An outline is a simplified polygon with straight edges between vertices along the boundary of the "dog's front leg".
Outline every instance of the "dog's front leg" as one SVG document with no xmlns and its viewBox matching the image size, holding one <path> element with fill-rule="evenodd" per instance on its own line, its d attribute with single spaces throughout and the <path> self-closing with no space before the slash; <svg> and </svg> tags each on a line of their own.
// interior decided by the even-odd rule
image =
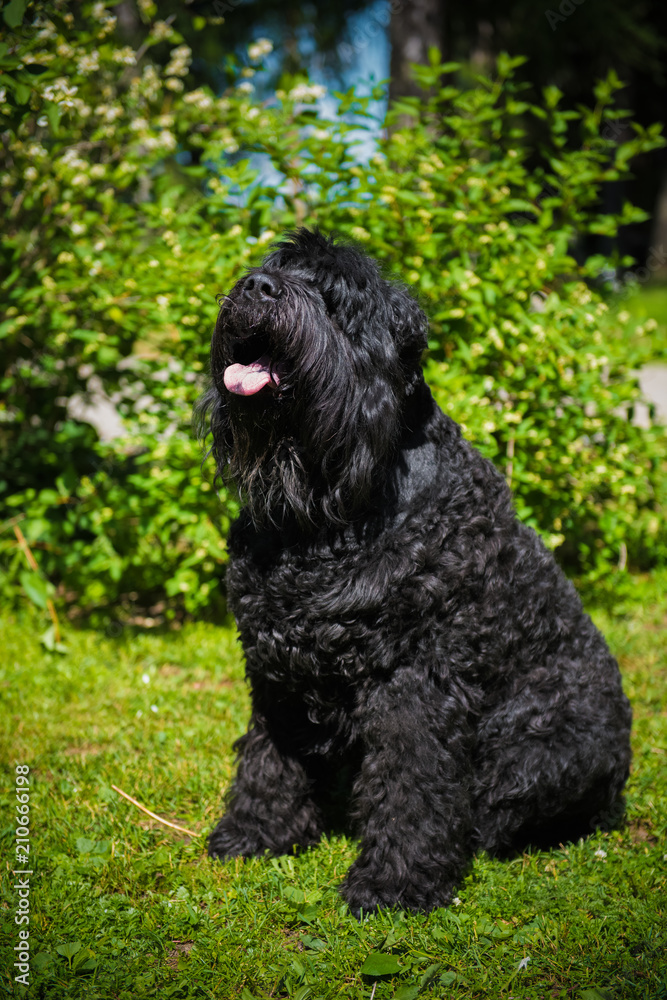
<svg viewBox="0 0 667 1000">
<path fill-rule="evenodd" d="M 209 837 L 209 852 L 213 857 L 248 856 L 258 855 L 268 851 L 275 855 L 293 852 L 294 847 L 315 843 L 321 834 L 321 825 L 316 808 L 310 797 L 310 781 L 301 763 L 278 747 L 261 718 L 253 717 L 248 732 L 234 745 L 238 753 L 238 770 L 226 802 L 227 810 Z"/>
<path fill-rule="evenodd" d="M 341 891 L 355 915 L 394 905 L 425 912 L 448 903 L 468 855 L 471 818 L 469 781 L 471 738 L 465 710 L 447 690 L 406 670 L 395 676 L 391 684 L 372 690 L 365 700 L 360 727 L 364 756 L 354 789 L 353 813 L 361 838 L 361 853 L 349 870 Z"/>
</svg>

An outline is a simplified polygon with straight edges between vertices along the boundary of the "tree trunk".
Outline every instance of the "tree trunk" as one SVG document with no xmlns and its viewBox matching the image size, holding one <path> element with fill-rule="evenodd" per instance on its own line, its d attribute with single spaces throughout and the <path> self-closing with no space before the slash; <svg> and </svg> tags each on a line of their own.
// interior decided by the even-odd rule
<svg viewBox="0 0 667 1000">
<path fill-rule="evenodd" d="M 391 16 L 390 31 L 391 53 L 390 72 L 391 76 L 389 96 L 390 100 L 404 95 L 421 95 L 421 91 L 411 78 L 410 63 L 428 64 L 428 49 L 434 45 L 444 54 L 445 33 L 444 28 L 444 0 L 391 0 Z"/>
<path fill-rule="evenodd" d="M 663 281 L 667 280 L 667 173 L 664 177 L 658 198 L 654 217 L 653 244 L 650 248 L 647 263 L 647 267 L 654 278 Z"/>
</svg>

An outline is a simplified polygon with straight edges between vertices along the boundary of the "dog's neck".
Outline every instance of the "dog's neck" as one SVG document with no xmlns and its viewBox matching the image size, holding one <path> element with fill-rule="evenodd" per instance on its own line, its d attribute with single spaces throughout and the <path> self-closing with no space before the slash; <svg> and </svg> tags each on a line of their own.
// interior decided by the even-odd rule
<svg viewBox="0 0 667 1000">
<path fill-rule="evenodd" d="M 335 539 L 355 535 L 362 529 L 365 537 L 379 534 L 394 521 L 402 520 L 413 499 L 429 487 L 442 461 L 442 451 L 438 449 L 445 427 L 450 427 L 458 436 L 458 429 L 438 408 L 423 378 L 404 402 L 399 434 L 394 444 L 377 463 L 373 471 L 372 486 L 363 504 L 351 505 L 346 509 L 344 502 L 338 507 L 336 495 L 328 487 L 318 468 L 304 459 L 298 493 L 273 488 L 270 504 L 247 504 L 244 511 L 243 522 L 260 534 L 279 532 L 285 544 L 301 544 L 326 537 L 335 545 Z"/>
</svg>

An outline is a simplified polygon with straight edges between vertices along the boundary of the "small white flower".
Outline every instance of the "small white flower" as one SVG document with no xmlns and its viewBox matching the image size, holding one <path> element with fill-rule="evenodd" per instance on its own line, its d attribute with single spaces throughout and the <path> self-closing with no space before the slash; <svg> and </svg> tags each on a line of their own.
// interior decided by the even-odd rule
<svg viewBox="0 0 667 1000">
<path fill-rule="evenodd" d="M 99 53 L 97 50 L 93 50 L 90 54 L 83 56 L 79 61 L 77 65 L 77 71 L 82 74 L 87 74 L 95 71 L 99 69 Z"/>
<path fill-rule="evenodd" d="M 115 28 L 117 20 L 116 15 L 108 14 L 101 20 L 101 29 L 99 32 L 98 37 L 103 37 L 111 32 Z"/>
<path fill-rule="evenodd" d="M 158 295 L 156 298 L 157 305 L 161 308 L 167 308 L 169 304 L 169 297 L 164 295 Z"/>
<path fill-rule="evenodd" d="M 143 711 L 142 710 L 138 710 L 136 713 L 136 718 L 138 718 L 142 717 L 143 713 Z"/>
<path fill-rule="evenodd" d="M 607 857 L 607 852 L 600 848 L 600 849 L 596 850 L 595 855 L 595 857 L 603 859 Z"/>
<path fill-rule="evenodd" d="M 155 259 L 151 259 L 148 263 L 148 266 L 152 268 L 157 267 L 159 267 L 159 261 Z"/>
<path fill-rule="evenodd" d="M 112 54 L 113 61 L 125 65 L 134 65 L 136 58 L 134 50 L 131 47 L 127 46 L 120 49 L 116 49 Z"/>
<path fill-rule="evenodd" d="M 75 236 L 83 235 L 86 231 L 86 227 L 84 224 L 74 222 L 70 227 L 71 233 Z"/>
<path fill-rule="evenodd" d="M 24 176 L 26 180 L 31 181 L 36 180 L 38 176 L 38 172 L 33 166 L 29 166 L 24 172 Z"/>
<path fill-rule="evenodd" d="M 83 102 L 79 96 L 72 101 L 72 103 L 81 116 L 82 118 L 86 118 L 92 113 L 93 109 L 84 101 Z"/>
<path fill-rule="evenodd" d="M 150 708 L 151 711 L 155 713 L 159 712 L 158 711 L 158 707 L 155 705 L 151 705 Z"/>
<path fill-rule="evenodd" d="M 152 25 L 151 34 L 154 39 L 158 41 L 165 40 L 172 36 L 173 28 L 164 21 L 157 21 Z"/>
<path fill-rule="evenodd" d="M 57 33 L 55 26 L 52 22 L 47 20 L 44 25 L 38 33 L 36 37 L 40 40 L 46 40 L 56 35 Z"/>
<path fill-rule="evenodd" d="M 326 88 L 318 84 L 313 84 L 299 83 L 289 91 L 288 97 L 293 100 L 303 102 L 317 99 L 326 95 Z"/>
<path fill-rule="evenodd" d="M 150 677 L 148 673 L 144 673 L 141 679 L 144 684 L 148 685 L 150 682 Z"/>
<path fill-rule="evenodd" d="M 238 85 L 237 89 L 239 93 L 246 94 L 251 94 L 254 90 L 254 85 L 248 81 L 244 81 Z"/>
<path fill-rule="evenodd" d="M 49 100 L 53 100 L 57 102 L 74 97 L 78 91 L 78 86 L 70 85 L 68 81 L 65 77 L 60 77 L 50 85 L 46 87 L 43 93 L 44 97 Z M 71 103 L 66 106 L 71 106 Z"/>
<path fill-rule="evenodd" d="M 273 50 L 273 43 L 268 39 L 264 38 L 260 38 L 248 46 L 248 56 L 253 61 L 258 61 L 264 56 L 270 54 Z"/>
<path fill-rule="evenodd" d="M 48 125 L 48 119 L 46 115 L 41 115 L 37 120 L 37 126 L 44 127 Z M 0 92 L 0 100 L 2 100 L 2 96 Z"/>
<path fill-rule="evenodd" d="M 459 906 L 463 904 L 461 900 L 458 896 L 453 898 L 452 902 L 455 906 Z"/>
<path fill-rule="evenodd" d="M 208 95 L 204 93 L 200 88 L 185 95 L 184 100 L 185 103 L 193 104 L 201 110 L 207 110 L 213 106 L 213 99 Z"/>
<path fill-rule="evenodd" d="M 171 51 L 170 56 L 170 61 L 165 70 L 165 75 L 186 76 L 191 60 L 192 52 L 188 45 L 181 45 Z"/>
<path fill-rule="evenodd" d="M 85 170 L 86 165 L 85 161 L 78 157 L 77 150 L 73 147 L 71 147 L 62 154 L 61 161 L 64 165 L 71 167 L 73 169 L 84 168 Z"/>
<path fill-rule="evenodd" d="M 175 92 L 179 92 L 183 90 L 184 86 L 183 81 L 176 77 L 172 77 L 167 79 L 165 85 L 166 88 Z"/>
</svg>

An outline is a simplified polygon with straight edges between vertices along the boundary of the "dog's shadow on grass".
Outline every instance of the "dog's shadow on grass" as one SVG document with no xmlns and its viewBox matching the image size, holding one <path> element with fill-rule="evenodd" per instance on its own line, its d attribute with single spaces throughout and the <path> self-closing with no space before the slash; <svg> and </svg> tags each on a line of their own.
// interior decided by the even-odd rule
<svg viewBox="0 0 667 1000">
<path fill-rule="evenodd" d="M 521 827 L 508 847 L 495 853 L 495 857 L 501 860 L 511 859 L 528 852 L 558 850 L 586 839 L 600 831 L 609 832 L 625 825 L 625 797 L 622 796 L 606 810 L 592 817 L 588 815 L 576 815 L 559 817 L 549 822 Z"/>
</svg>

